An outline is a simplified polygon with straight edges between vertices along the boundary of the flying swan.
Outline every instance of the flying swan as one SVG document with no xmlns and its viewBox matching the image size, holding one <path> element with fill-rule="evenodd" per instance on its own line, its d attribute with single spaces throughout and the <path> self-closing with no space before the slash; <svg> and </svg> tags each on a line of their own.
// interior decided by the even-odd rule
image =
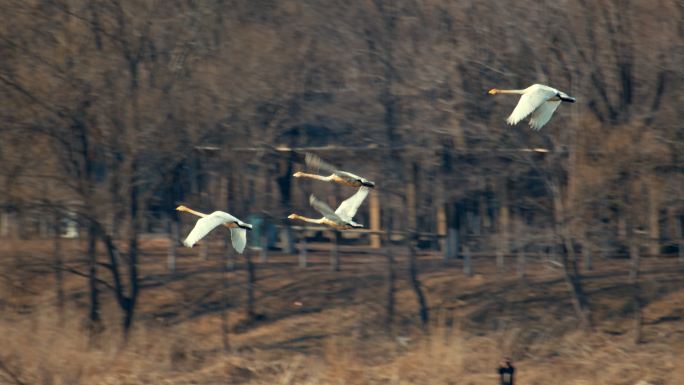
<svg viewBox="0 0 684 385">
<path fill-rule="evenodd" d="M 253 225 L 245 223 L 231 215 L 225 212 L 220 211 L 216 211 L 208 215 L 200 212 L 195 211 L 185 206 L 181 205 L 176 208 L 176 210 L 190 213 L 195 215 L 201 217 L 196 223 L 194 227 L 183 243 L 187 247 L 191 247 L 215 228 L 222 225 L 230 229 L 231 237 L 231 242 L 234 248 L 238 253 L 242 253 L 246 245 L 246 230 L 251 230 Z"/>
<path fill-rule="evenodd" d="M 511 125 L 515 125 L 529 115 L 530 119 L 529 123 L 532 128 L 539 131 L 550 119 L 554 112 L 562 102 L 567 102 L 574 103 L 576 99 L 554 88 L 545 85 L 535 84 L 523 90 L 507 90 L 491 89 L 488 94 L 518 94 L 522 95 L 515 109 L 507 119 L 507 123 Z"/>
<path fill-rule="evenodd" d="M 326 203 L 316 198 L 312 193 L 309 200 L 311 206 L 321 213 L 323 217 L 319 219 L 308 218 L 296 214 L 292 214 L 287 217 L 290 219 L 325 225 L 341 230 L 345 230 L 353 228 L 361 228 L 364 226 L 351 220 L 370 191 L 368 187 L 361 186 L 355 194 L 343 201 L 334 212 Z"/>
<path fill-rule="evenodd" d="M 325 176 L 300 172 L 293 173 L 293 177 L 299 178 L 303 177 L 338 183 L 353 187 L 359 187 L 363 186 L 371 188 L 375 188 L 375 183 L 363 177 L 345 171 L 339 170 L 334 166 L 324 161 L 319 157 L 308 152 L 305 157 L 305 162 L 308 167 L 323 170 L 332 173 L 328 176 Z"/>
</svg>

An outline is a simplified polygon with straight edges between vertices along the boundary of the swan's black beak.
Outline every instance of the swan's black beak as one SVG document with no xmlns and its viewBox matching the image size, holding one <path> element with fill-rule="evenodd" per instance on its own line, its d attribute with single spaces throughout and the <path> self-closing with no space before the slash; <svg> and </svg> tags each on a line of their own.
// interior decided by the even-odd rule
<svg viewBox="0 0 684 385">
<path fill-rule="evenodd" d="M 361 181 L 362 186 L 369 187 L 369 188 L 373 188 L 375 187 L 375 183 L 371 181 Z"/>
<path fill-rule="evenodd" d="M 248 230 L 252 230 L 252 225 L 250 224 L 242 223 L 238 223 L 238 227 Z"/>
<path fill-rule="evenodd" d="M 576 99 L 573 97 L 567 96 L 563 96 L 561 95 L 560 97 L 561 101 L 565 102 L 574 103 L 576 102 Z"/>
</svg>

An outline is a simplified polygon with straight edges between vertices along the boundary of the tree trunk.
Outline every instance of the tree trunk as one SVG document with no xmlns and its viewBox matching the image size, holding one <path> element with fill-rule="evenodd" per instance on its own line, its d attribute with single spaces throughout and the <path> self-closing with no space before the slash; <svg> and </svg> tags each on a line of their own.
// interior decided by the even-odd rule
<svg viewBox="0 0 684 385">
<path fill-rule="evenodd" d="M 283 254 L 291 255 L 295 254 L 295 249 L 293 233 L 291 228 L 287 224 L 282 227 L 280 231 L 282 247 Z"/>
<path fill-rule="evenodd" d="M 423 291 L 421 282 L 418 275 L 417 256 L 413 244 L 412 236 L 408 241 L 409 272 L 409 276 L 411 284 L 417 298 L 419 306 L 419 313 L 423 329 L 427 331 L 429 319 L 429 310 L 426 298 Z"/>
<path fill-rule="evenodd" d="M 101 321 L 99 293 L 97 271 L 97 254 L 96 231 L 94 224 L 90 223 L 88 228 L 87 241 L 87 256 L 89 268 L 89 287 L 90 291 L 89 316 L 89 329 L 92 337 L 100 332 L 102 327 Z"/>
<path fill-rule="evenodd" d="M 168 220 L 169 238 L 169 247 L 167 259 L 167 266 L 168 270 L 172 273 L 176 271 L 177 247 L 180 238 L 179 231 L 179 223 L 171 218 L 170 215 Z"/>
<path fill-rule="evenodd" d="M 252 322 L 256 319 L 254 294 L 254 290 L 256 282 L 255 266 L 252 260 L 251 254 L 245 249 L 244 255 L 246 263 L 247 277 L 247 283 L 246 287 L 247 291 L 246 312 L 246 317 L 248 322 Z"/>
<path fill-rule="evenodd" d="M 480 226 L 482 231 L 486 231 L 491 228 L 491 224 L 490 217 L 488 214 L 488 205 L 487 196 L 482 192 L 479 196 L 479 206 L 478 204 L 479 212 Z M 488 184 L 485 184 L 486 188 L 488 188 Z"/>
<path fill-rule="evenodd" d="M 5 238 L 9 236 L 10 232 L 10 215 L 6 210 L 2 210 L 1 212 L 0 210 L 0 238 Z"/>
<path fill-rule="evenodd" d="M 676 244 L 679 238 L 678 226 L 677 222 L 678 220 L 677 211 L 677 207 L 669 205 L 666 210 L 666 237 L 670 244 Z"/>
<path fill-rule="evenodd" d="M 284 208 L 291 207 L 292 179 L 293 170 L 297 155 L 293 150 L 289 155 L 285 172 L 277 178 L 277 182 L 280 194 L 280 207 Z M 283 252 L 289 255 L 293 255 L 295 252 L 294 238 L 288 221 L 283 219 L 282 226 L 280 233 Z"/>
<path fill-rule="evenodd" d="M 523 247 L 519 247 L 517 251 L 517 277 L 520 278 L 524 278 L 526 274 L 526 257 L 525 252 Z"/>
<path fill-rule="evenodd" d="M 302 268 L 306 268 L 307 266 L 307 244 L 306 235 L 303 231 L 301 234 L 301 238 L 299 244 L 299 267 Z"/>
<path fill-rule="evenodd" d="M 628 247 L 627 232 L 627 223 L 626 214 L 624 209 L 620 209 L 617 214 L 617 220 L 618 240 L 621 247 L 627 245 Z"/>
<path fill-rule="evenodd" d="M 227 353 L 230 349 L 229 338 L 229 319 L 228 310 L 229 302 L 228 298 L 229 294 L 228 291 L 229 287 L 228 276 L 228 260 L 229 256 L 226 252 L 226 261 L 222 261 L 219 257 L 220 268 L 222 272 L 222 282 L 221 305 L 221 323 L 222 343 L 223 351 Z"/>
<path fill-rule="evenodd" d="M 577 268 L 577 261 L 575 257 L 568 254 L 575 252 L 569 250 L 567 242 L 562 248 L 563 249 L 562 253 L 564 278 L 572 295 L 572 303 L 580 321 L 581 326 L 586 329 L 592 328 L 591 315 L 586 295 L 584 292 L 581 281 L 581 277 Z"/>
<path fill-rule="evenodd" d="M 447 231 L 446 246 L 444 252 L 444 260 L 445 264 L 449 259 L 457 258 L 459 253 L 459 233 L 457 229 L 450 227 Z"/>
<path fill-rule="evenodd" d="M 632 286 L 633 298 L 634 322 L 634 343 L 637 344 L 641 343 L 642 319 L 642 299 L 640 295 L 639 273 L 640 269 L 640 255 L 637 236 L 632 230 L 629 245 L 630 263 L 629 281 Z"/>
<path fill-rule="evenodd" d="M 225 266 L 228 271 L 233 271 L 235 268 L 235 258 L 233 253 L 231 240 L 230 236 L 230 232 L 225 231 L 223 237 L 223 253 L 225 257 Z"/>
<path fill-rule="evenodd" d="M 648 212 L 649 224 L 648 228 L 649 232 L 649 255 L 652 257 L 656 257 L 660 255 L 660 239 L 659 216 L 659 198 L 657 189 L 651 184 L 647 185 L 648 197 Z"/>
<path fill-rule="evenodd" d="M 496 259 L 497 273 L 503 273 L 505 270 L 505 261 L 503 251 L 501 247 L 499 246 L 496 251 Z"/>
<path fill-rule="evenodd" d="M 137 187 L 132 187 L 130 191 L 128 231 L 128 247 L 127 260 L 128 294 L 126 294 L 126 286 L 123 281 L 124 273 L 120 264 L 119 258 L 120 253 L 110 235 L 106 233 L 106 229 L 98 224 L 97 231 L 105 245 L 109 258 L 110 263 L 106 266 L 112 275 L 113 285 L 113 290 L 118 304 L 123 312 L 122 323 L 123 336 L 125 341 L 128 341 L 129 334 L 133 323 L 137 301 L 139 294 L 138 269 L 138 263 L 139 245 L 138 236 L 140 229 L 140 221 L 142 212 L 139 208 L 142 203 L 142 198 L 139 196 Z"/>
<path fill-rule="evenodd" d="M 443 203 L 437 203 L 437 212 L 436 216 L 437 226 L 437 234 L 439 242 L 439 248 L 443 253 L 444 263 L 448 262 L 449 256 L 447 252 L 447 243 L 448 241 L 446 237 L 448 232 L 447 219 L 447 214 L 446 205 Z M 441 197 L 439 202 L 442 202 Z M 440 198 L 442 195 L 440 193 Z"/>
<path fill-rule="evenodd" d="M 259 261 L 263 263 L 267 262 L 268 256 L 268 239 L 265 229 L 266 231 L 266 225 L 261 228 L 265 231 L 262 231 L 260 238 L 260 252 Z"/>
<path fill-rule="evenodd" d="M 55 277 L 55 286 L 56 302 L 59 315 L 59 324 L 62 325 L 64 321 L 64 315 L 65 295 L 63 281 L 63 268 L 64 270 L 61 248 L 61 229 L 59 216 L 56 213 L 54 220 L 54 237 L 53 260 L 53 266 Z"/>
<path fill-rule="evenodd" d="M 137 243 L 137 239 L 135 240 L 131 240 L 128 258 L 129 278 L 130 292 L 129 296 L 124 297 L 121 306 L 124 312 L 123 321 L 123 325 L 124 339 L 128 339 L 133 322 L 138 294 L 137 261 L 138 256 Z"/>
<path fill-rule="evenodd" d="M 139 210 L 142 204 L 142 200 L 138 192 L 138 187 L 132 186 L 130 193 L 130 214 L 131 218 L 129 231 L 128 260 L 128 273 L 129 295 L 120 297 L 122 300 L 120 304 L 124 312 L 123 323 L 124 337 L 127 341 L 132 324 L 139 292 L 138 277 L 138 256 L 139 252 L 138 247 L 138 235 L 140 231 L 143 210 Z"/>
<path fill-rule="evenodd" d="M 339 237 L 339 233 L 337 230 L 333 230 L 333 236 L 331 244 L 330 265 L 330 270 L 336 272 L 340 272 L 340 265 L 338 245 Z"/>
<path fill-rule="evenodd" d="M 396 280 L 395 261 L 394 254 L 391 248 L 391 232 L 393 228 L 393 224 L 391 216 L 387 215 L 383 218 L 383 223 L 384 233 L 380 235 L 382 238 L 382 242 L 384 245 L 384 251 L 387 262 L 387 282 L 386 315 L 385 325 L 386 327 L 386 331 L 390 336 L 392 333 L 395 313 L 396 295 Z"/>
<path fill-rule="evenodd" d="M 205 261 L 208 260 L 209 252 L 209 237 L 208 234 L 200 245 L 200 258 Z"/>
<path fill-rule="evenodd" d="M 477 211 L 466 211 L 466 222 L 469 229 L 471 229 L 473 235 L 477 237 L 481 236 L 481 219 Z"/>
<path fill-rule="evenodd" d="M 593 268 L 592 253 L 591 246 L 587 238 L 586 233 L 581 243 L 582 247 L 583 266 L 585 271 L 591 271 Z"/>
<path fill-rule="evenodd" d="M 385 250 L 385 254 L 387 261 L 387 291 L 386 314 L 386 319 L 385 324 L 387 333 L 392 334 L 392 328 L 394 320 L 395 308 L 396 279 L 395 268 L 395 261 L 393 253 L 389 246 L 388 242 Z"/>
<path fill-rule="evenodd" d="M 564 279 L 570 292 L 573 306 L 583 328 L 588 329 L 592 328 L 591 314 L 586 295 L 584 292 L 577 264 L 578 263 L 569 229 L 569 225 L 566 216 L 558 184 L 553 181 L 549 181 L 549 188 L 554 204 L 554 227 L 556 232 L 562 243 L 561 253 L 564 276 Z"/>
<path fill-rule="evenodd" d="M 503 272 L 505 267 L 504 264 L 504 258 L 510 251 L 509 240 L 510 216 L 508 202 L 507 181 L 505 178 L 500 184 L 498 190 L 499 214 L 498 227 L 499 233 L 497 249 L 497 269 L 499 272 Z"/>
<path fill-rule="evenodd" d="M 411 176 L 410 183 L 408 183 L 406 193 L 406 212 L 408 223 L 408 228 L 413 229 L 417 228 L 417 179 L 418 167 L 417 163 L 411 163 Z"/>
<path fill-rule="evenodd" d="M 471 253 L 470 247 L 466 245 L 463 249 L 464 259 L 463 271 L 465 275 L 469 276 L 473 276 L 473 271 Z"/>
<path fill-rule="evenodd" d="M 684 215 L 678 215 L 676 221 L 677 229 L 678 247 L 678 251 L 679 259 L 680 263 L 684 264 Z"/>
</svg>

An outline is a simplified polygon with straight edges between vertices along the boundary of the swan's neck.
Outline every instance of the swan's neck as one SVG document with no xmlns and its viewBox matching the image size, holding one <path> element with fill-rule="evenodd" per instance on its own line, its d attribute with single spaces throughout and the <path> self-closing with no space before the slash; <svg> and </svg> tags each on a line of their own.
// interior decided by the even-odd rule
<svg viewBox="0 0 684 385">
<path fill-rule="evenodd" d="M 299 172 L 293 175 L 296 177 L 302 177 L 320 180 L 323 181 L 330 181 L 332 176 L 324 176 L 313 174 Z"/>
<path fill-rule="evenodd" d="M 301 216 L 296 214 L 292 214 L 290 217 L 290 219 L 303 221 L 306 222 L 310 223 L 321 224 L 323 219 L 324 218 L 316 219 L 310 218 Z"/>
<path fill-rule="evenodd" d="M 488 92 L 491 94 L 523 94 L 527 91 L 525 90 L 507 90 L 493 89 Z"/>
<path fill-rule="evenodd" d="M 191 209 L 185 206 L 180 206 L 175 210 L 187 212 L 200 217 L 205 217 L 208 215 Z"/>
</svg>

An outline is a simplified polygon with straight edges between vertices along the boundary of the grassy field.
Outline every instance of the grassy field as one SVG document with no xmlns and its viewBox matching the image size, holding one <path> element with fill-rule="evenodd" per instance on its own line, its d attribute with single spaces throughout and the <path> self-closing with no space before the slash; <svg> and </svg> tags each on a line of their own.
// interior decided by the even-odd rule
<svg viewBox="0 0 684 385">
<path fill-rule="evenodd" d="M 67 304 L 61 315 L 56 306 L 50 242 L 5 241 L 1 246 L 0 325 L 0 383 L 17 384 L 492 384 L 497 384 L 496 366 L 502 355 L 511 356 L 517 371 L 517 384 L 636 384 L 640 379 L 659 384 L 684 384 L 684 271 L 675 259 L 646 259 L 642 265 L 641 294 L 644 300 L 642 343 L 634 344 L 632 292 L 627 280 L 628 260 L 596 260 L 594 271 L 586 272 L 585 279 L 596 327 L 591 331 L 579 331 L 560 270 L 541 261 L 529 260 L 524 278 L 516 278 L 514 258 L 509 258 L 507 274 L 496 274 L 493 258 L 475 258 L 473 276 L 464 276 L 460 259 L 444 265 L 439 254 L 420 254 L 420 271 L 431 310 L 429 331 L 420 329 L 416 299 L 409 285 L 404 249 L 391 250 L 397 258 L 396 318 L 391 333 L 385 326 L 386 256 L 372 253 L 342 253 L 342 271 L 330 272 L 327 252 L 309 252 L 309 268 L 298 268 L 297 257 L 272 252 L 264 263 L 257 260 L 256 310 L 260 319 L 253 323 L 245 322 L 245 275 L 243 259 L 238 257 L 235 271 L 223 273 L 218 242 L 206 261 L 198 257 L 198 250 L 181 249 L 175 274 L 166 270 L 166 241 L 152 239 L 143 241 L 141 262 L 142 288 L 134 329 L 126 344 L 118 327 L 121 314 L 110 292 L 103 288 L 104 331 L 91 341 L 84 329 L 88 297 L 86 278 L 65 273 Z M 69 268 L 82 270 L 77 241 L 65 241 L 63 247 Z M 227 302 L 230 351 L 223 352 L 221 318 Z M 229 279 L 225 300 L 223 277 Z M 108 279 L 107 272 L 101 269 L 101 277 Z"/>
</svg>

